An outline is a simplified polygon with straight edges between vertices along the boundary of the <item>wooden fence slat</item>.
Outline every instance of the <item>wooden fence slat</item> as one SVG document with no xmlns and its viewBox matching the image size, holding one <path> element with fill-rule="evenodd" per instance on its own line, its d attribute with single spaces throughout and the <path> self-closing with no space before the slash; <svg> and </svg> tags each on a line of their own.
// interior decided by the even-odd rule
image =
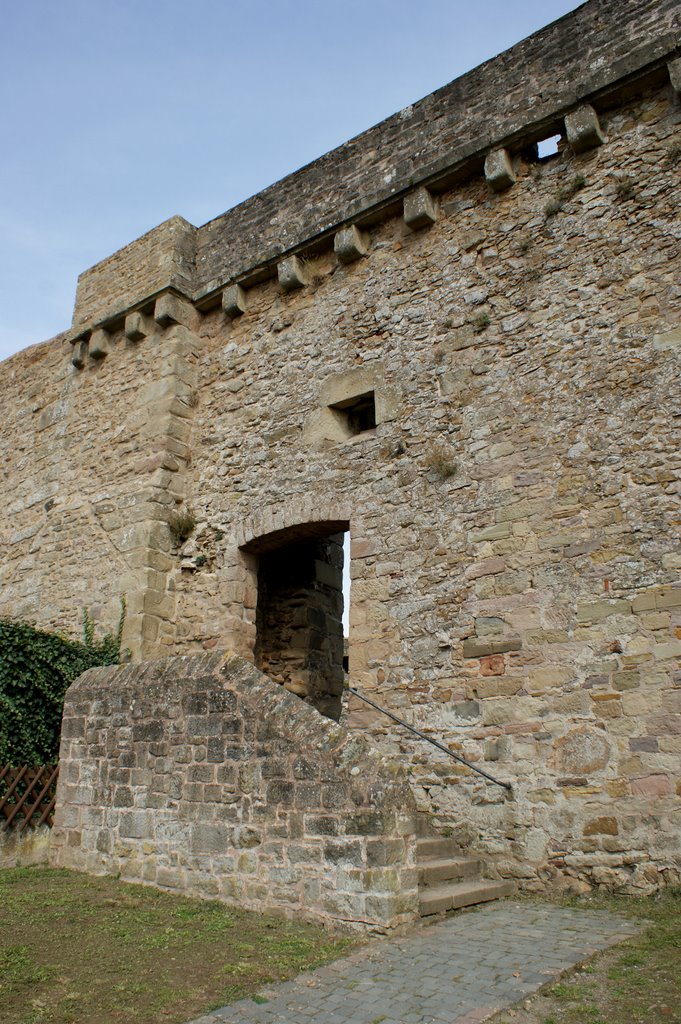
<svg viewBox="0 0 681 1024">
<path fill-rule="evenodd" d="M 23 794 L 12 807 L 12 809 L 6 819 L 6 826 L 10 828 L 15 818 L 33 791 L 35 784 L 36 776 L 34 772 L 30 771 L 26 773 L 26 787 Z"/>
<path fill-rule="evenodd" d="M 0 790 L 5 789 L 0 794 L 0 820 L 5 819 L 3 827 L 7 830 L 13 828 L 22 832 L 31 825 L 36 817 L 38 827 L 46 822 L 50 827 L 56 802 L 56 783 L 59 768 L 58 764 L 35 767 L 26 765 L 15 766 L 7 764 L 0 767 Z"/>
<path fill-rule="evenodd" d="M 9 803 L 9 799 L 13 794 L 19 783 L 26 773 L 28 769 L 28 766 L 22 766 L 9 785 L 8 789 L 0 800 L 0 811 L 1 809 L 7 818 L 8 814 L 6 808 Z M 12 771 L 10 770 L 10 776 Z"/>
<path fill-rule="evenodd" d="M 56 803 L 56 790 L 54 795 L 39 819 L 36 827 L 38 827 L 47 821 L 47 823 L 51 828 L 52 824 L 52 820 L 51 816 L 54 810 Z"/>
<path fill-rule="evenodd" d="M 24 820 L 19 826 L 19 832 L 22 832 L 30 823 L 35 813 L 39 811 L 40 806 L 57 776 L 59 767 L 55 765 L 52 770 L 34 802 L 25 814 Z M 49 766 L 47 766 L 39 773 L 38 780 L 42 779 L 49 770 Z M 51 808 L 54 804 L 55 796 L 49 804 Z M 44 819 L 42 817 L 38 824 L 42 824 Z"/>
</svg>

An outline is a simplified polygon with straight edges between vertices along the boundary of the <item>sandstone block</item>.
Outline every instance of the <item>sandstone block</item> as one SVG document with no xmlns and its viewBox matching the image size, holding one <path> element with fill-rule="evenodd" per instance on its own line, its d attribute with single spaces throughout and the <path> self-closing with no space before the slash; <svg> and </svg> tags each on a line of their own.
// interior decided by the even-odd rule
<svg viewBox="0 0 681 1024">
<path fill-rule="evenodd" d="M 617 835 L 619 831 L 617 820 L 611 816 L 604 816 L 592 819 L 584 826 L 583 833 L 584 836 L 598 835 Z"/>
<path fill-rule="evenodd" d="M 468 639 L 463 642 L 463 654 L 464 658 L 479 658 L 506 653 L 512 651 L 519 651 L 522 647 L 522 642 L 520 638 L 516 637 L 508 637 L 491 640 L 482 640 L 475 638 Z"/>
<path fill-rule="evenodd" d="M 587 776 L 591 773 L 601 770 L 606 766 L 610 758 L 611 750 L 608 740 L 602 733 L 588 727 L 579 727 L 571 730 L 555 744 L 555 758 L 558 769 L 566 774 Z"/>
<path fill-rule="evenodd" d="M 640 796 L 656 797 L 670 795 L 673 791 L 672 779 L 668 776 L 659 774 L 657 775 L 651 775 L 631 780 L 631 784 L 632 794 Z"/>
<path fill-rule="evenodd" d="M 97 328 L 91 333 L 89 344 L 89 353 L 91 358 L 97 360 L 105 358 L 111 350 L 111 334 L 102 328 Z"/>
<path fill-rule="evenodd" d="M 508 151 L 504 147 L 489 153 L 485 160 L 484 171 L 487 182 L 495 192 L 505 191 L 515 183 L 516 177 Z"/>
<path fill-rule="evenodd" d="M 436 222 L 438 213 L 436 200 L 425 187 L 420 187 L 413 192 L 406 196 L 404 200 L 404 222 L 412 230 L 418 230 L 430 226 Z"/>
<path fill-rule="evenodd" d="M 285 293 L 302 287 L 309 283 L 309 276 L 306 268 L 302 260 L 296 255 L 291 255 L 280 262 L 277 268 L 278 280 Z"/>
<path fill-rule="evenodd" d="M 631 610 L 631 606 L 628 601 L 615 599 L 616 600 L 604 600 L 582 603 L 578 603 L 577 608 L 577 622 L 597 622 L 614 615 L 628 615 Z"/>
<path fill-rule="evenodd" d="M 368 236 L 353 224 L 338 231 L 334 237 L 334 251 L 341 262 L 345 264 L 351 263 L 359 259 L 367 253 L 369 243 Z"/>
<path fill-rule="evenodd" d="M 231 318 L 235 318 L 246 312 L 247 307 L 246 294 L 243 288 L 238 283 L 234 283 L 225 288 L 222 294 L 222 307 L 225 313 Z"/>
<path fill-rule="evenodd" d="M 662 334 L 657 334 L 653 336 L 653 348 L 663 351 L 677 349 L 681 348 L 681 327 L 678 327 Z"/>
<path fill-rule="evenodd" d="M 72 365 L 78 369 L 83 369 L 88 356 L 89 341 L 85 339 L 80 339 L 75 342 L 73 346 L 71 358 Z"/>
<path fill-rule="evenodd" d="M 605 137 L 601 129 L 597 113 L 592 106 L 585 104 L 565 117 L 565 127 L 568 140 L 574 152 L 578 154 L 599 146 L 605 142 Z"/>
<path fill-rule="evenodd" d="M 482 676 L 499 676 L 504 674 L 505 670 L 505 660 L 503 655 L 493 655 L 484 657 L 480 659 L 480 671 Z"/>
<path fill-rule="evenodd" d="M 125 321 L 125 327 L 124 332 L 127 339 L 132 342 L 136 343 L 141 341 L 148 336 L 152 334 L 155 328 L 155 323 L 153 317 L 144 314 L 138 311 L 127 314 Z"/>
<path fill-rule="evenodd" d="M 154 312 L 154 319 L 161 327 L 166 328 L 176 324 L 180 325 L 192 330 L 197 326 L 199 315 L 190 302 L 171 292 L 166 292 L 156 300 Z"/>
</svg>

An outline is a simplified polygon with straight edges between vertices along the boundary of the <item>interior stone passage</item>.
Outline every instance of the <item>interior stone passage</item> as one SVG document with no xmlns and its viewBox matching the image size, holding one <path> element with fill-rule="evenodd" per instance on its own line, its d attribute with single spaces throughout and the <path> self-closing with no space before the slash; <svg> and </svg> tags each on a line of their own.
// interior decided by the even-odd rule
<svg viewBox="0 0 681 1024">
<path fill-rule="evenodd" d="M 336 720 L 340 717 L 344 675 L 343 666 L 343 533 L 338 533 L 327 538 L 300 540 L 260 556 L 258 572 L 258 591 L 255 658 L 258 668 L 275 681 L 313 705 L 321 713 Z"/>
</svg>

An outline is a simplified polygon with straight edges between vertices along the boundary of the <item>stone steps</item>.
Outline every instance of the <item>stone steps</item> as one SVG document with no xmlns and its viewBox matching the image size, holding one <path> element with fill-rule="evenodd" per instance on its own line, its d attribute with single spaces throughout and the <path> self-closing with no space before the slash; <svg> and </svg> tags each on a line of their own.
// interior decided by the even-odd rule
<svg viewBox="0 0 681 1024">
<path fill-rule="evenodd" d="M 419 904 L 421 917 L 439 914 L 511 895 L 515 890 L 515 882 L 482 878 L 483 863 L 477 859 L 465 856 L 455 841 L 441 837 L 431 837 L 417 840 L 417 865 L 419 885 Z"/>
</svg>

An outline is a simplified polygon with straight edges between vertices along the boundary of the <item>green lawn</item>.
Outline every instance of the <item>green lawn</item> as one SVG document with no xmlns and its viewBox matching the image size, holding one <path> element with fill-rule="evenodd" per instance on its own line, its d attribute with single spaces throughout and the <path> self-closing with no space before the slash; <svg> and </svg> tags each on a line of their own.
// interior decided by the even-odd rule
<svg viewBox="0 0 681 1024">
<path fill-rule="evenodd" d="M 220 903 L 170 895 L 148 887 L 125 884 L 114 879 L 45 868 L 0 870 L 0 1020 L 9 1024 L 178 1024 L 241 997 L 256 997 L 260 987 L 338 957 L 350 949 L 350 940 L 317 927 L 227 907 Z"/>
</svg>

